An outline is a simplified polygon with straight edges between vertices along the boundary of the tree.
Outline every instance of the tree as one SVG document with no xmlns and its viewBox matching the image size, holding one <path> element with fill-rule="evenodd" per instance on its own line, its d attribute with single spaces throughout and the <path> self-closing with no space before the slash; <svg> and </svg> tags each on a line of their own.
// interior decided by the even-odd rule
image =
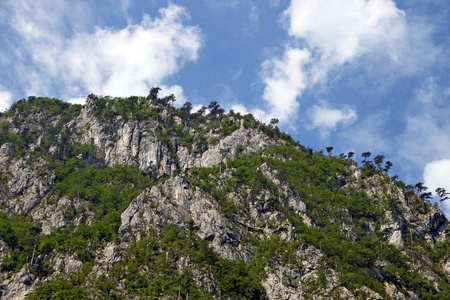
<svg viewBox="0 0 450 300">
<path fill-rule="evenodd" d="M 363 163 L 365 163 L 366 162 L 368 157 L 370 157 L 371 153 L 369 152 L 365 152 L 363 153 L 362 154 L 363 159 L 364 157 Z"/>
<path fill-rule="evenodd" d="M 275 126 L 279 123 L 279 119 L 275 118 L 272 118 L 270 121 L 270 125 Z"/>
<path fill-rule="evenodd" d="M 421 194 L 420 193 L 420 197 L 424 202 L 427 201 L 431 200 L 433 197 L 432 198 L 432 193 L 430 192 L 425 192 Z"/>
<path fill-rule="evenodd" d="M 384 170 L 386 174 L 393 165 L 390 161 L 386 161 Z"/>
<path fill-rule="evenodd" d="M 214 117 L 216 118 L 216 117 L 221 115 L 225 112 L 224 111 L 217 102 L 218 101 L 213 101 L 209 104 L 208 109 L 210 110 L 210 114 Z"/>
<path fill-rule="evenodd" d="M 440 199 L 439 198 L 440 203 L 440 207 L 442 211 L 442 203 L 446 200 L 450 199 L 450 197 L 448 196 L 450 193 L 445 191 L 447 190 L 444 188 L 438 188 L 434 191 L 436 191 L 437 195 Z"/>
<path fill-rule="evenodd" d="M 329 156 L 331 156 L 333 148 L 332 146 L 328 146 L 330 147 L 326 147 L 326 151 L 327 151 Z"/>
<path fill-rule="evenodd" d="M 351 162 L 352 160 L 352 159 L 355 154 L 354 152 L 349 152 L 348 154 L 348 158 Z"/>
<path fill-rule="evenodd" d="M 169 94 L 171 95 L 167 96 L 162 99 L 165 105 L 169 104 L 173 106 L 173 105 L 176 100 L 175 95 L 173 94 Z"/>
<path fill-rule="evenodd" d="M 420 182 L 418 182 L 414 187 L 416 191 L 416 192 L 418 195 L 422 193 L 424 191 L 428 190 L 428 187 L 424 186 L 424 183 Z"/>
<path fill-rule="evenodd" d="M 186 127 L 186 120 L 188 119 L 192 109 L 192 103 L 187 101 L 182 105 L 182 106 L 180 110 L 184 113 L 184 117 L 185 125 Z"/>
<path fill-rule="evenodd" d="M 157 87 L 152 87 L 149 92 L 148 98 L 153 101 L 156 101 L 157 99 L 157 97 L 160 90 L 161 92 L 161 88 Z"/>
<path fill-rule="evenodd" d="M 379 170 L 382 170 L 381 164 L 383 163 L 385 156 L 383 155 L 378 155 L 374 158 L 374 162 Z"/>
<path fill-rule="evenodd" d="M 414 186 L 410 185 L 406 185 L 408 186 L 405 186 L 404 190 L 405 194 L 404 192 L 406 203 L 408 206 L 409 204 L 409 199 L 413 197 L 415 195 L 414 190 Z"/>
<path fill-rule="evenodd" d="M 206 111 L 207 107 L 203 106 L 195 113 L 194 114 L 194 119 L 200 118 L 204 116 Z"/>
</svg>

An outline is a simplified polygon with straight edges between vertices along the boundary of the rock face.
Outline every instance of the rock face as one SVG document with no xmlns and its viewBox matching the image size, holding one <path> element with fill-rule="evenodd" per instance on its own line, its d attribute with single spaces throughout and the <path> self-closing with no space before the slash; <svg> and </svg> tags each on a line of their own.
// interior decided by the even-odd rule
<svg viewBox="0 0 450 300">
<path fill-rule="evenodd" d="M 10 164 L 8 171 L 10 177 L 7 188 L 10 196 L 2 199 L 4 204 L 7 200 L 9 211 L 14 214 L 21 214 L 26 215 L 41 199 L 49 190 L 53 185 L 55 178 L 54 173 L 48 169 L 48 165 L 44 160 L 40 159 L 32 161 L 31 157 L 27 157 L 17 159 Z"/>
<path fill-rule="evenodd" d="M 20 271 L 15 274 L 8 280 L 1 285 L 5 286 L 0 295 L 1 299 L 24 299 L 33 289 L 37 285 L 36 279 L 37 279 L 35 275 L 27 271 L 26 268 L 22 268 Z"/>
<path fill-rule="evenodd" d="M 56 201 L 56 196 L 49 200 L 51 201 L 46 200 L 41 206 L 37 207 L 32 211 L 31 215 L 34 220 L 40 222 L 43 235 L 44 234 L 51 234 L 56 229 L 71 226 L 77 226 L 81 224 L 89 224 L 94 216 L 87 208 L 88 204 L 88 201 L 83 201 L 77 198 L 73 199 L 69 199 L 68 197 L 64 197 L 58 200 L 56 204 L 47 203 Z"/>
<path fill-rule="evenodd" d="M 165 181 L 163 185 L 157 185 L 138 196 L 122 214 L 120 231 L 125 239 L 132 240 L 141 232 L 147 232 L 151 229 L 157 230 L 167 224 L 175 224 L 179 226 L 187 226 L 191 219 L 198 230 L 197 234 L 203 239 L 211 241 L 211 246 L 223 257 L 229 259 L 242 259 L 243 255 L 234 246 L 238 246 L 241 235 L 230 223 L 219 210 L 213 199 L 197 188 L 193 190 L 187 183 L 184 177 L 178 176 L 172 179 Z"/>
<path fill-rule="evenodd" d="M 279 265 L 267 275 L 267 277 L 262 283 L 267 292 L 268 298 L 271 299 L 303 299 L 314 293 L 316 299 L 325 299 L 319 294 L 327 294 L 337 286 L 337 277 L 334 272 L 329 274 L 326 279 L 327 285 L 327 290 L 317 291 L 312 291 L 310 287 L 310 283 L 318 280 L 318 274 L 319 272 L 317 267 L 322 254 L 319 250 L 312 247 L 310 247 L 302 251 L 298 250 L 295 254 L 299 262 L 298 266 L 285 266 Z M 326 299 L 332 299 L 332 297 L 325 296 Z"/>
<path fill-rule="evenodd" d="M 88 98 L 87 103 L 77 119 L 71 122 L 75 129 L 84 132 L 77 141 L 81 144 L 87 144 L 92 143 L 103 158 L 106 165 L 112 166 L 118 164 L 136 164 L 140 169 L 145 170 L 151 168 L 156 168 L 160 174 L 172 175 L 173 171 L 179 168 L 183 170 L 192 166 L 209 167 L 220 163 L 226 156 L 233 157 L 238 146 L 245 146 L 246 151 L 254 152 L 277 143 L 266 135 L 253 129 L 246 128 L 241 124 L 240 128 L 234 131 L 230 135 L 223 138 L 215 145 L 210 145 L 199 152 L 190 154 L 187 147 L 178 145 L 176 137 L 171 139 L 174 149 L 169 149 L 168 145 L 161 142 L 159 128 L 160 123 L 156 121 L 139 122 L 135 121 L 126 121 L 120 116 L 115 117 L 111 122 L 110 130 L 105 130 L 105 125 L 95 117 L 95 100 Z M 162 123 L 175 117 L 171 116 L 167 109 L 163 109 L 160 114 Z M 221 136 L 211 130 L 204 136 L 207 140 Z M 227 155 L 221 153 L 220 149 L 228 149 Z M 174 162 L 176 156 L 178 161 L 178 167 Z M 194 129 L 192 135 L 199 134 Z"/>
<path fill-rule="evenodd" d="M 188 105 L 179 110 L 170 105 L 170 98 L 145 97 L 112 98 L 89 95 L 85 107 L 74 106 L 52 99 L 31 98 L 17 103 L 0 118 L 0 299 L 50 298 L 56 294 L 55 287 L 63 285 L 68 297 L 98 299 L 106 298 L 131 299 L 152 298 L 171 299 L 208 297 L 214 299 L 419 299 L 432 295 L 443 296 L 450 288 L 449 222 L 443 213 L 376 167 L 358 168 L 354 161 L 321 154 L 296 143 L 277 128 L 259 123 L 250 115 L 191 112 Z M 104 171 L 117 170 L 118 176 Z"/>
</svg>

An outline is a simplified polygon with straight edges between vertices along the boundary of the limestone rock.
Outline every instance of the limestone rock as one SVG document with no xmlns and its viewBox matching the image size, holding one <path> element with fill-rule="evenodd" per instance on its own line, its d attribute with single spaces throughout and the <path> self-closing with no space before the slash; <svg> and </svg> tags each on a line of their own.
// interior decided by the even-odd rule
<svg viewBox="0 0 450 300">
<path fill-rule="evenodd" d="M 72 256 L 57 254 L 55 258 L 53 258 L 53 269 L 55 270 L 56 274 L 60 272 L 68 273 L 69 272 L 74 272 L 81 268 L 83 265 L 83 263 Z"/>
<path fill-rule="evenodd" d="M 94 214 L 87 209 L 88 205 L 88 201 L 83 201 L 78 198 L 70 199 L 66 197 L 56 200 L 54 196 L 50 201 L 57 201 L 57 204 L 48 204 L 47 198 L 42 205 L 35 208 L 31 213 L 31 215 L 35 221 L 39 221 L 41 223 L 42 233 L 47 235 L 51 233 L 56 229 L 71 226 L 77 226 L 81 224 L 89 224 L 94 216 Z"/>
<path fill-rule="evenodd" d="M 54 184 L 55 177 L 54 172 L 48 168 L 48 163 L 41 159 L 31 162 L 31 157 L 22 157 L 11 163 L 9 169 L 8 194 L 10 199 L 0 199 L 0 202 L 8 204 L 7 212 L 15 214 L 20 214 L 24 215 L 28 214 L 31 210 L 41 199 Z"/>
<path fill-rule="evenodd" d="M 402 247 L 403 245 L 402 234 L 400 230 L 395 230 L 389 238 L 388 241 L 391 244 L 397 247 Z"/>
<path fill-rule="evenodd" d="M 225 258 L 232 259 L 242 258 L 243 253 L 240 253 L 236 247 L 239 246 L 240 234 L 223 215 L 210 197 L 198 189 L 192 190 L 187 184 L 183 177 L 178 176 L 164 182 L 164 184 L 155 186 L 138 196 L 121 215 L 121 225 L 119 230 L 124 238 L 131 239 L 139 234 L 142 230 L 147 231 L 151 229 L 158 231 L 160 227 L 168 223 L 184 226 L 186 226 L 191 218 L 198 229 L 197 234 L 203 239 L 210 241 L 212 246 L 219 254 Z"/>
<path fill-rule="evenodd" d="M 25 266 L 20 271 L 15 274 L 8 280 L 0 284 L 2 294 L 0 294 L 1 299 L 9 299 L 20 300 L 25 299 L 28 294 L 32 292 L 36 285 L 39 281 L 34 274 L 29 272 Z"/>
</svg>

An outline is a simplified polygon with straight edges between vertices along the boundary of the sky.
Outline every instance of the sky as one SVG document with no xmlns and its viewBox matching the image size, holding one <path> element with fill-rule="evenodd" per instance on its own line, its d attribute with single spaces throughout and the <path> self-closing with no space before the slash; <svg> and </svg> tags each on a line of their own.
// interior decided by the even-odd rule
<svg viewBox="0 0 450 300">
<path fill-rule="evenodd" d="M 1 0 L 0 8 L 0 111 L 7 109 L 13 102 L 31 95 L 53 97 L 74 103 L 84 103 L 87 94 L 119 96 L 146 95 L 151 87 L 162 87 L 162 95 L 173 93 L 177 96 L 176 106 L 189 100 L 196 108 L 216 100 L 223 108 L 251 114 L 266 122 L 273 118 L 279 118 L 279 127 L 304 145 L 320 151 L 331 145 L 335 155 L 354 151 L 359 159 L 363 152 L 370 151 L 372 156 L 383 155 L 394 164 L 390 172 L 409 184 L 424 182 L 433 193 L 438 186 L 450 190 L 450 10 L 447 0 L 201 0 L 194 1 L 124 0 L 73 1 L 64 0 Z M 450 216 L 450 203 L 444 203 L 444 209 Z"/>
</svg>

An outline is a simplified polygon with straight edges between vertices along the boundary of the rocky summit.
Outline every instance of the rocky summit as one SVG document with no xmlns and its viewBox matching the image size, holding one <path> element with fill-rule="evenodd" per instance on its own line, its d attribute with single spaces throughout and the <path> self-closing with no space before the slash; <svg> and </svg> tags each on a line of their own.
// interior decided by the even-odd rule
<svg viewBox="0 0 450 300">
<path fill-rule="evenodd" d="M 334 155 L 330 146 L 325 153 L 304 146 L 279 130 L 275 118 L 267 126 L 249 115 L 224 111 L 216 101 L 194 113 L 188 101 L 179 108 L 174 108 L 175 96 L 158 97 L 158 88 L 153 88 L 147 97 L 119 98 L 89 95 L 85 105 L 72 105 L 57 99 L 31 97 L 18 101 L 5 113 L 0 114 L 0 299 L 450 299 L 450 244 L 448 220 L 421 183 L 410 185 L 388 174 L 392 164 L 379 155 L 372 160 L 369 152 L 363 154 L 362 162 L 357 162 L 354 153 Z"/>
</svg>

